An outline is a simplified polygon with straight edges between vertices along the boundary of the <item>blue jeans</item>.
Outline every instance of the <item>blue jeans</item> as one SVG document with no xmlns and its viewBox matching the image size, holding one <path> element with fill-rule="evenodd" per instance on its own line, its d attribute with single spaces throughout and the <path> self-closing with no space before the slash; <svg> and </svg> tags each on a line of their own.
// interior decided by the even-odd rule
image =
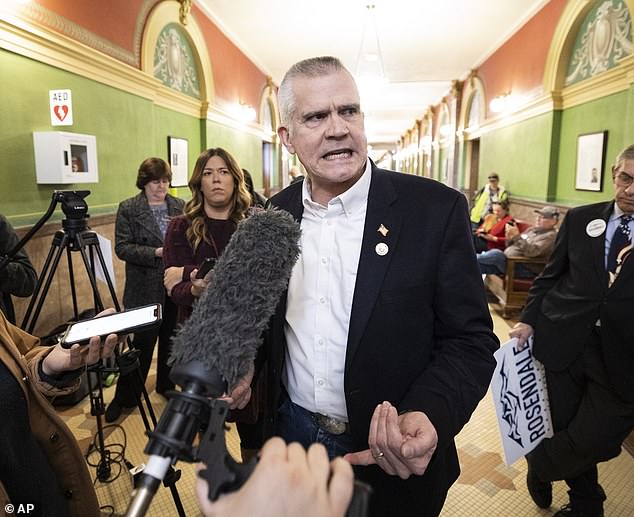
<svg viewBox="0 0 634 517">
<path fill-rule="evenodd" d="M 492 249 L 487 251 L 477 254 L 476 258 L 482 274 L 504 274 L 506 271 L 506 257 L 503 251 L 499 249 Z"/>
<path fill-rule="evenodd" d="M 506 266 L 507 258 L 503 251 L 497 249 L 493 249 L 477 254 L 476 258 L 482 274 L 500 274 L 504 275 L 506 272 Z M 538 275 L 529 269 L 521 263 L 517 263 L 515 269 L 515 278 L 526 279 L 534 278 Z"/>
<path fill-rule="evenodd" d="M 306 448 L 315 442 L 323 444 L 326 448 L 330 459 L 353 451 L 352 444 L 352 438 L 349 434 L 333 435 L 322 429 L 317 425 L 311 413 L 300 406 L 295 404 L 287 397 L 278 409 L 276 434 L 284 439 L 287 443 L 298 442 Z"/>
</svg>

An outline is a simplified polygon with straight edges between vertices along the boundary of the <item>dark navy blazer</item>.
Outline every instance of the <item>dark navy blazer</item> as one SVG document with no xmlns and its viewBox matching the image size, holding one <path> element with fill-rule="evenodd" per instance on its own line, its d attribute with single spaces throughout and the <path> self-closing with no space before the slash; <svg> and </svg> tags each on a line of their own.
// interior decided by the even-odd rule
<svg viewBox="0 0 634 517">
<path fill-rule="evenodd" d="M 454 438 L 468 420 L 487 390 L 494 367 L 493 352 L 498 348 L 473 247 L 466 199 L 461 193 L 432 180 L 380 169 L 372 164 L 372 174 L 362 246 L 353 300 L 346 357 L 344 387 L 351 433 L 357 450 L 367 449 L 370 420 L 376 405 L 389 400 L 400 412 L 413 410 L 425 412 L 435 427 L 439 438 L 437 452 L 424 476 L 412 476 L 406 481 L 386 474 L 376 466 L 358 467 L 356 475 L 372 484 L 374 490 L 372 515 L 425 515 L 425 500 L 443 495 L 460 474 Z M 280 396 L 280 380 L 286 346 L 283 332 L 286 303 L 283 299 L 273 319 L 265 342 L 269 376 L 267 434 L 273 433 L 276 407 Z M 302 185 L 299 181 L 270 199 L 272 204 L 288 211 L 299 221 L 302 216 Z M 375 249 L 378 243 L 388 244 L 389 252 L 381 257 Z M 389 230 L 385 237 L 378 230 L 381 225 Z"/>
</svg>

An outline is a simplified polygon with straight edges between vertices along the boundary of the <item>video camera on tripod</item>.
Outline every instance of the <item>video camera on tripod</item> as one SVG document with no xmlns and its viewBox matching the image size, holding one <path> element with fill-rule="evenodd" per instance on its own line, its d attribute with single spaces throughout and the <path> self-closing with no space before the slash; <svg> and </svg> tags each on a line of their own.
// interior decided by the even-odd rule
<svg viewBox="0 0 634 517">
<path fill-rule="evenodd" d="M 7 254 L 0 258 L 0 271 L 14 258 L 16 254 L 46 222 L 52 215 L 58 203 L 62 203 L 62 210 L 67 217 L 72 220 L 85 219 L 88 215 L 88 206 L 84 200 L 90 193 L 87 189 L 80 191 L 54 191 L 52 195 L 51 202 L 47 210 L 43 216 Z"/>
<path fill-rule="evenodd" d="M 85 219 L 88 215 L 88 206 L 84 199 L 91 193 L 87 190 L 83 190 L 81 191 L 55 191 L 53 197 L 55 201 L 61 203 L 63 213 L 70 219 Z"/>
<path fill-rule="evenodd" d="M 27 332 L 32 333 L 64 250 L 67 252 L 68 268 L 74 316 L 76 320 L 79 314 L 76 290 L 74 283 L 75 278 L 71 252 L 79 252 L 81 256 L 93 292 L 95 313 L 101 311 L 104 307 L 96 281 L 96 259 L 98 260 L 108 286 L 109 292 L 116 310 L 120 310 L 113 284 L 108 272 L 97 234 L 87 228 L 88 208 L 85 198 L 91 193 L 87 190 L 80 191 L 53 191 L 51 203 L 46 213 L 25 236 L 18 246 L 22 246 L 50 217 L 59 202 L 66 217 L 62 221 L 62 228 L 55 233 L 52 244 L 40 275 L 30 302 L 21 325 Z"/>
</svg>

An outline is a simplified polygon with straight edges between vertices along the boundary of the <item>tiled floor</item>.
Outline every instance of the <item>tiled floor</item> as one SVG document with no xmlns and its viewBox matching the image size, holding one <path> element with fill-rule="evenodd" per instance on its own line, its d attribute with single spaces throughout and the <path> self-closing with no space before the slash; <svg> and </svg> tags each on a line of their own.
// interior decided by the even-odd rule
<svg viewBox="0 0 634 517">
<path fill-rule="evenodd" d="M 489 393 L 480 404 L 470 421 L 457 438 L 462 474 L 449 493 L 442 517 L 523 517 L 552 515 L 560 507 L 568 501 L 564 482 L 555 483 L 553 508 L 541 511 L 531 501 L 525 487 L 526 466 L 522 460 L 510 466 L 504 464 L 492 399 Z M 605 517 L 628 517 L 634 515 L 634 457 L 624 451 L 618 458 L 600 466 L 600 480 L 608 496 L 605 508 Z M 125 447 L 125 457 L 133 466 L 145 462 L 143 450 L 147 442 L 140 412 L 136 409 L 120 421 L 121 426 L 104 428 L 105 442 L 112 451 L 114 461 Z M 113 461 L 111 482 L 95 481 L 100 501 L 105 507 L 104 515 L 123 515 L 130 500 L 132 485 L 130 474 Z M 97 427 L 95 417 L 90 416 L 90 402 L 88 397 L 75 406 L 59 411 L 78 439 L 83 451 L 87 451 Z M 175 484 L 187 516 L 199 516 L 193 492 L 194 466 L 180 461 L 176 467 L 182 471 L 182 478 Z M 157 492 L 147 515 L 159 517 L 177 515 L 173 497 L 169 489 L 161 487 Z M 509 323 L 494 312 L 495 331 L 502 341 L 507 340 Z M 228 449 L 235 456 L 239 455 L 239 439 L 233 426 L 227 434 Z M 165 406 L 165 399 L 152 391 L 150 395 L 152 406 L 158 417 Z M 113 397 L 113 387 L 104 389 L 104 398 L 107 402 Z M 154 375 L 152 370 L 147 383 L 148 387 L 154 387 Z M 94 453 L 89 456 L 90 463 L 99 461 L 99 454 Z M 89 467 L 94 478 L 97 468 Z"/>
<path fill-rule="evenodd" d="M 512 517 L 546 516 L 551 515 L 568 501 L 565 482 L 558 482 L 554 484 L 552 509 L 542 510 L 534 505 L 526 489 L 526 464 L 522 459 L 510 466 L 505 466 L 492 398 L 490 391 L 479 405 L 470 421 L 457 437 L 457 442 L 462 474 L 450 491 L 441 517 L 460 517 L 464 516 L 481 517 L 497 516 Z M 606 517 L 634 517 L 634 458 L 624 450 L 621 455 L 612 461 L 599 466 L 600 481 L 608 496 L 604 509 Z M 505 320 L 492 311 L 495 331 L 502 343 L 508 340 L 508 331 L 513 321 Z"/>
</svg>

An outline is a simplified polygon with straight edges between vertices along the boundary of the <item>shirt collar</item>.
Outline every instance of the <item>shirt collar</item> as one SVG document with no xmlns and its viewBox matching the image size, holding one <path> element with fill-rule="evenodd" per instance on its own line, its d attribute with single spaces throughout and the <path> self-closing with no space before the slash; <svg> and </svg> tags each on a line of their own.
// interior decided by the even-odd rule
<svg viewBox="0 0 634 517">
<path fill-rule="evenodd" d="M 371 161 L 367 158 L 364 171 L 358 181 L 347 190 L 329 201 L 328 205 L 331 206 L 338 204 L 342 207 L 343 211 L 348 215 L 366 205 L 371 181 Z M 304 208 L 323 209 L 324 207 L 313 201 L 311 197 L 311 187 L 309 177 L 303 181 L 302 192 L 302 200 Z"/>
<path fill-rule="evenodd" d="M 614 204 L 614 208 L 611 216 L 610 217 L 609 221 L 617 221 L 619 220 L 621 216 L 625 214 L 615 201 Z"/>
</svg>

